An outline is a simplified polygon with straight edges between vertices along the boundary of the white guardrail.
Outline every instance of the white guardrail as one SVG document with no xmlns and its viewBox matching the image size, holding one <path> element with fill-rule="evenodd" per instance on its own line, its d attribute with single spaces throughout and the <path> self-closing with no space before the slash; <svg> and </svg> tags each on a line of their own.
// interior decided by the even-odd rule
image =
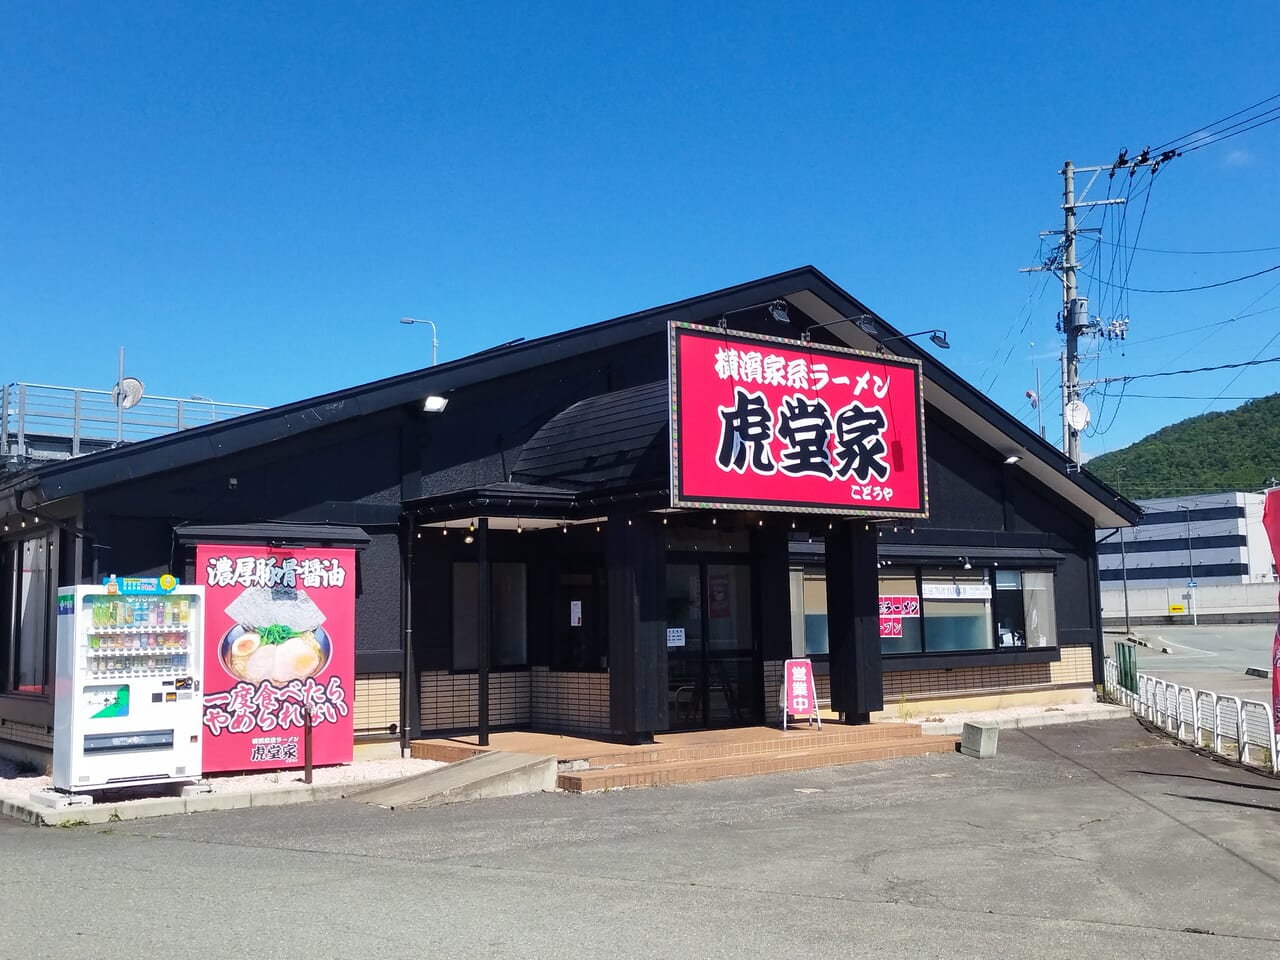
<svg viewBox="0 0 1280 960">
<path fill-rule="evenodd" d="M 1135 714 L 1158 726 L 1178 739 L 1248 766 L 1280 774 L 1279 739 L 1276 734 L 1272 709 L 1267 703 L 1181 686 L 1138 671 L 1136 693 L 1120 685 L 1117 661 L 1109 656 L 1104 662 L 1104 687 L 1113 701 L 1130 707 Z"/>
</svg>

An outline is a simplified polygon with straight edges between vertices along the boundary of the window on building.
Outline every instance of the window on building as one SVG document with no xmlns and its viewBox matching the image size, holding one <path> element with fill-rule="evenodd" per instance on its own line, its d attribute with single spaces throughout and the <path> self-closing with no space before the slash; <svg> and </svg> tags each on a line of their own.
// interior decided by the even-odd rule
<svg viewBox="0 0 1280 960">
<path fill-rule="evenodd" d="M 881 651 L 886 656 L 925 653 L 958 653 L 987 650 L 1010 651 L 1057 646 L 1052 571 L 1044 570 L 984 568 L 896 568 L 884 571 L 879 579 Z"/>
<path fill-rule="evenodd" d="M 494 563 L 490 565 L 491 668 L 528 665 L 526 571 L 524 563 Z M 479 633 L 478 600 L 479 584 L 478 565 L 473 562 L 455 562 L 453 566 L 453 669 L 458 670 L 474 670 L 478 669 Z"/>
<path fill-rule="evenodd" d="M 792 655 L 799 658 L 828 655 L 829 646 L 826 583 L 823 571 L 819 569 L 809 570 L 793 567 L 791 574 Z"/>
<path fill-rule="evenodd" d="M 996 625 L 996 645 L 1002 648 L 1015 647 L 1023 647 L 1027 646 L 1022 572 L 1014 570 L 996 570 L 995 575 L 994 609 Z"/>
<path fill-rule="evenodd" d="M 995 646 L 992 611 L 992 590 L 987 572 L 981 570 L 931 571 L 925 572 L 922 578 L 922 604 L 925 652 L 936 653 L 990 649 Z"/>
<path fill-rule="evenodd" d="M 54 537 L 48 534 L 5 544 L 0 570 L 4 590 L 0 634 L 0 692 L 40 695 L 49 694 L 49 665 L 51 640 L 54 634 L 53 603 Z"/>
<path fill-rule="evenodd" d="M 1023 571 L 1023 596 L 1027 646 L 1032 648 L 1057 647 L 1056 623 L 1053 576 L 1050 571 Z"/>
</svg>

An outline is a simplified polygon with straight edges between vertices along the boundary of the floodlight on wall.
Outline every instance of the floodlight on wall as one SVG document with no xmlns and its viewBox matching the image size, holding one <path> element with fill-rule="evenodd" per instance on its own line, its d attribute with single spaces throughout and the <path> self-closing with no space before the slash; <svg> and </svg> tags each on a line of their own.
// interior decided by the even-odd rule
<svg viewBox="0 0 1280 960">
<path fill-rule="evenodd" d="M 1004 458 L 1003 464 L 1008 465 L 1012 465 L 1018 463 L 1022 458 L 1016 454 L 1010 454 Z"/>
<path fill-rule="evenodd" d="M 968 557 L 962 557 L 963 565 L 963 569 L 967 571 L 972 569 L 972 565 Z"/>
<path fill-rule="evenodd" d="M 805 329 L 801 335 L 802 341 L 810 342 L 812 331 L 845 322 L 854 322 L 862 331 L 872 335 L 877 332 L 871 314 L 858 314 L 853 316 L 843 317 L 814 324 Z"/>
<path fill-rule="evenodd" d="M 789 305 L 784 299 L 775 299 L 724 312 L 721 316 L 719 326 L 723 329 L 727 327 L 727 317 L 731 315 L 766 306 L 768 316 L 777 323 L 789 325 L 791 321 L 788 312 Z"/>
<path fill-rule="evenodd" d="M 927 334 L 932 343 L 940 349 L 950 349 L 946 331 L 940 328 L 932 328 L 908 334 L 898 335 L 886 338 L 879 343 L 878 352 L 884 352 L 884 345 L 897 340 L 909 339 Z"/>
<path fill-rule="evenodd" d="M 440 413 L 444 411 L 449 403 L 449 399 L 445 396 L 431 395 L 424 398 L 422 408 L 423 412 L 428 413 Z"/>
</svg>

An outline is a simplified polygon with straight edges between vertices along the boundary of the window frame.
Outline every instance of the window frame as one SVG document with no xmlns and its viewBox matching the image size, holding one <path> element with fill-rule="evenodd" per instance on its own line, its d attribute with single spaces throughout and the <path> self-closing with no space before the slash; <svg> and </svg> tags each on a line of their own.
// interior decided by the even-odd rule
<svg viewBox="0 0 1280 960">
<path fill-rule="evenodd" d="M 877 570 L 878 596 L 880 579 L 906 579 L 906 572 L 911 571 L 915 580 L 917 596 L 920 600 L 920 649 L 910 651 L 882 652 L 882 660 L 909 662 L 920 659 L 983 657 L 988 658 L 1022 658 L 1031 653 L 1035 658 L 1056 657 L 1060 648 L 1055 631 L 1052 644 L 1032 647 L 1029 643 L 1001 646 L 997 613 L 997 578 L 999 573 L 1017 572 L 1022 585 L 1018 590 L 1019 598 L 1025 610 L 1025 574 L 1030 573 L 1048 574 L 1050 584 L 1056 583 L 1057 571 L 1049 566 L 1032 564 L 1024 565 L 972 564 L 968 572 L 959 566 L 924 564 L 899 564 L 894 563 Z M 961 573 L 971 578 L 976 570 L 984 573 L 991 588 L 991 598 L 986 601 L 990 620 L 991 647 L 954 650 L 929 650 L 928 645 L 929 618 L 926 614 L 923 584 L 929 573 L 938 579 Z M 1054 589 L 1049 589 L 1049 599 L 1054 599 Z M 1056 606 L 1053 611 L 1056 629 Z"/>
<path fill-rule="evenodd" d="M 56 601 L 59 567 L 58 553 L 60 539 L 53 528 L 36 529 L 26 536 L 3 541 L 3 554 L 0 558 L 0 696 L 47 701 L 52 699 L 54 686 L 54 657 L 57 636 Z M 43 649 L 35 656 L 39 664 L 41 681 L 39 690 L 20 689 L 17 676 L 22 660 L 23 627 L 22 582 L 27 571 L 23 564 L 22 555 L 25 545 L 42 542 L 43 562 L 43 598 L 35 598 L 35 607 L 43 631 L 39 641 Z"/>
</svg>

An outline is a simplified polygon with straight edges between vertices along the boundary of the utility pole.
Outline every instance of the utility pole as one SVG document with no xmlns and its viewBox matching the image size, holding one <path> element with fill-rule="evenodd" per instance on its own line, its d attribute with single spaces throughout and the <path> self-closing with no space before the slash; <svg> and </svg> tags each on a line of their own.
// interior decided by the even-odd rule
<svg viewBox="0 0 1280 960">
<path fill-rule="evenodd" d="M 1063 450 L 1076 465 L 1080 462 L 1080 433 L 1088 424 L 1088 411 L 1080 401 L 1081 383 L 1079 379 L 1079 338 L 1083 335 L 1102 335 L 1110 339 L 1124 339 L 1128 325 L 1128 319 L 1113 320 L 1105 328 L 1100 321 L 1090 321 L 1088 300 L 1078 296 L 1077 277 L 1076 241 L 1078 233 L 1100 233 L 1100 228 L 1083 229 L 1077 228 L 1076 211 L 1090 207 L 1125 203 L 1126 199 L 1119 197 L 1088 201 L 1085 197 L 1102 171 L 1108 171 L 1111 179 L 1120 170 L 1127 169 L 1131 178 L 1141 167 L 1150 166 L 1153 175 L 1160 165 L 1177 155 L 1175 151 L 1167 151 L 1152 160 L 1148 147 L 1132 160 L 1127 159 L 1127 150 L 1122 150 L 1113 164 L 1077 167 L 1068 159 L 1060 172 L 1064 180 L 1063 201 L 1064 226 L 1061 231 L 1043 231 L 1041 236 L 1062 234 L 1061 247 L 1044 264 L 1019 270 L 1023 272 L 1051 271 L 1060 276 L 1063 284 L 1063 306 L 1061 316 L 1061 329 L 1067 341 L 1062 360 L 1062 394 Z M 1092 173 L 1088 183 L 1077 196 L 1074 177 L 1078 173 Z"/>
<path fill-rule="evenodd" d="M 1062 172 L 1064 180 L 1064 250 L 1062 266 L 1063 296 L 1063 325 L 1066 336 L 1065 377 L 1062 394 L 1064 428 L 1066 432 L 1066 452 L 1073 462 L 1080 463 L 1079 435 L 1080 427 L 1070 421 L 1071 404 L 1079 400 L 1078 353 L 1078 339 L 1082 329 L 1088 326 L 1088 304 L 1077 297 L 1076 224 L 1076 206 L 1074 186 L 1074 166 L 1069 160 L 1064 163 Z"/>
</svg>

